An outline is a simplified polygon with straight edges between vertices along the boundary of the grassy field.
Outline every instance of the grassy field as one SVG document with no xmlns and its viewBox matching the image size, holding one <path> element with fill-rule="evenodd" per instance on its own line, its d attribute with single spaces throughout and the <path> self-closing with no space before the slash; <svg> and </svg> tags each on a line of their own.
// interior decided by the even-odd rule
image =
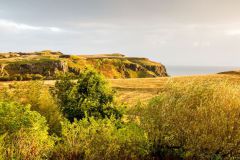
<svg viewBox="0 0 240 160">
<path fill-rule="evenodd" d="M 146 78 L 142 79 L 138 78 L 134 79 L 113 79 L 109 80 L 113 88 L 117 88 L 118 94 L 122 101 L 131 104 L 137 103 L 139 100 L 144 101 L 145 101 L 155 96 L 164 89 L 165 84 L 169 82 L 170 81 L 175 81 L 183 83 L 187 81 L 196 81 L 204 83 L 204 82 L 209 81 L 216 83 L 224 81 L 226 81 L 230 83 L 236 83 L 240 85 L 240 76 L 234 75 L 214 74 L 210 74 L 212 75 L 206 75 L 186 76 L 166 77 L 154 78 Z"/>
<path fill-rule="evenodd" d="M 117 90 L 117 97 L 121 99 L 121 101 L 133 105 L 140 101 L 144 102 L 151 98 L 155 96 L 164 89 L 165 84 L 169 82 L 170 81 L 175 81 L 183 83 L 187 81 L 196 81 L 204 83 L 204 82 L 209 81 L 216 83 L 224 81 L 226 81 L 229 83 L 236 83 L 240 85 L 240 77 L 239 75 L 221 74 L 211 74 L 207 75 L 183 76 L 170 77 L 148 78 L 142 78 L 120 79 L 108 79 L 109 83 L 110 81 L 111 86 Z M 8 86 L 12 83 L 15 83 L 13 82 L 0 82 L 0 89 Z M 47 80 L 49 81 L 44 81 L 44 84 L 51 86 L 54 85 L 55 81 L 53 80 Z M 19 83 L 27 83 L 25 82 L 16 82 Z"/>
</svg>

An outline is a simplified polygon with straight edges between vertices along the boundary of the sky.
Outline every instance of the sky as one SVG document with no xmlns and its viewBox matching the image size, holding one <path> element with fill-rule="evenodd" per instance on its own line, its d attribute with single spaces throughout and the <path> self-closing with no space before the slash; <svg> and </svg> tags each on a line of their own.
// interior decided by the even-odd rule
<svg viewBox="0 0 240 160">
<path fill-rule="evenodd" d="M 208 66 L 240 66 L 240 0 L 20 0 L 0 0 L 0 52 L 20 51 L 25 52 L 48 50 L 61 51 L 67 54 L 86 54 L 109 53 L 120 53 L 130 56 L 147 57 L 155 61 L 161 62 L 166 65 L 185 65 Z"/>
</svg>

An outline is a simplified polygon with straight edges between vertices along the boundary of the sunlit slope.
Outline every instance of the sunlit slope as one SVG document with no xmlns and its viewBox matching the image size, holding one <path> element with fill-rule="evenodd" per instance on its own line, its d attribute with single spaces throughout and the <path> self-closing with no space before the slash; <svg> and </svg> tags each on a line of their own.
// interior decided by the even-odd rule
<svg viewBox="0 0 240 160">
<path fill-rule="evenodd" d="M 59 72 L 68 73 L 74 78 L 76 76 L 80 74 L 80 72 L 86 68 L 93 68 L 103 75 L 108 78 L 135 78 L 158 77 L 163 77 L 168 76 L 166 71 L 165 66 L 160 63 L 151 61 L 147 58 L 139 57 L 128 57 L 118 53 L 114 54 L 79 55 L 66 55 L 60 52 L 46 51 L 41 52 L 25 53 L 18 53 L 20 52 L 12 53 L 0 53 L 0 81 L 27 80 L 33 80 L 37 79 L 52 80 L 57 79 L 57 75 L 59 75 Z"/>
<path fill-rule="evenodd" d="M 222 82 L 238 84 L 240 85 L 240 76 L 234 75 L 214 74 L 210 74 L 212 75 L 206 75 L 188 76 L 168 77 L 156 78 L 152 78 L 138 79 L 140 78 L 132 79 L 117 79 L 109 80 L 112 86 L 118 90 L 118 94 L 122 101 L 131 104 L 135 104 L 139 101 L 145 101 L 153 97 L 163 90 L 164 89 L 166 89 L 165 84 L 171 81 L 183 83 L 191 81 L 194 82 L 199 82 L 197 83 L 201 85 L 201 83 L 209 82 L 216 83 Z"/>
<path fill-rule="evenodd" d="M 198 82 L 198 84 L 204 83 L 207 82 L 217 83 L 222 82 L 238 84 L 240 85 L 240 76 L 236 75 L 224 74 L 209 74 L 211 75 L 207 75 L 185 76 L 170 77 L 148 78 L 141 78 L 119 79 L 108 79 L 109 82 L 111 86 L 117 90 L 118 99 L 119 97 L 123 103 L 124 102 L 125 102 L 132 105 L 136 104 L 139 101 L 145 101 L 151 98 L 156 95 L 164 89 L 166 89 L 165 84 L 171 81 L 173 81 L 183 83 L 191 81 L 194 82 Z M 14 82 L 0 82 L 0 89 L 7 87 L 12 83 L 16 83 Z M 43 82 L 46 85 L 53 86 L 55 82 L 54 80 L 47 80 Z M 29 83 L 27 82 L 15 82 L 18 83 L 22 83 L 24 86 L 24 83 Z"/>
</svg>

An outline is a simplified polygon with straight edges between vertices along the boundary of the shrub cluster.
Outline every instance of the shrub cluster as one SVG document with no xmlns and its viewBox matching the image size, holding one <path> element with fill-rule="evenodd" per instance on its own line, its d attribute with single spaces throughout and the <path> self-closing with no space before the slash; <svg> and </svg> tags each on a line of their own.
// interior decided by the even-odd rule
<svg viewBox="0 0 240 160">
<path fill-rule="evenodd" d="M 97 159 L 101 160 L 108 159 L 141 159 L 145 157 L 148 153 L 148 144 L 147 137 L 144 133 L 140 128 L 133 124 L 124 125 L 118 126 L 116 119 L 112 118 L 108 119 L 97 120 L 92 117 L 90 118 L 85 118 L 79 121 L 76 120 L 72 123 L 66 120 L 63 124 L 62 133 L 62 139 L 57 145 L 52 156 L 58 159 Z"/>
<path fill-rule="evenodd" d="M 77 82 L 72 82 L 68 76 L 63 76 L 61 80 L 56 83 L 55 87 L 50 89 L 43 85 L 42 81 L 34 81 L 11 84 L 10 88 L 0 90 L 0 159 L 14 159 L 18 160 L 22 159 L 31 160 L 47 159 L 74 160 L 85 159 L 89 160 L 96 159 L 190 159 L 240 159 L 240 98 L 239 100 L 240 87 L 226 82 L 191 82 L 183 83 L 169 82 L 160 93 L 147 104 L 139 104 L 123 117 L 122 107 L 115 100 L 114 92 L 108 85 L 104 78 L 96 72 L 92 70 L 87 70 L 82 72 Z"/>
<path fill-rule="evenodd" d="M 13 74 L 15 75 L 7 76 L 9 75 L 4 76 L 0 76 L 0 81 L 20 81 L 35 80 L 40 80 L 44 79 L 44 76 L 43 76 L 39 74 L 21 74 L 23 75 L 19 74 Z"/>
<path fill-rule="evenodd" d="M 4 90 L 4 89 L 0 91 L 0 101 L 15 102 L 19 103 L 23 105 L 31 105 L 31 110 L 36 111 L 46 118 L 47 121 L 49 126 L 49 131 L 52 135 L 54 133 L 59 135 L 61 131 L 60 129 L 61 127 L 60 121 L 62 120 L 62 115 L 57 104 L 56 103 L 49 90 L 48 87 L 44 86 L 43 82 L 41 81 L 30 81 L 28 82 L 23 82 L 19 83 L 11 84 L 10 88 Z"/>
<path fill-rule="evenodd" d="M 48 126 L 45 117 L 41 116 L 38 112 L 34 111 L 30 111 L 30 106 L 23 106 L 18 104 L 12 103 L 0 102 L 0 136 L 1 134 L 0 143 L 0 154 L 3 159 L 33 159 L 31 158 L 38 159 L 47 158 L 53 147 L 54 143 L 52 139 L 48 133 Z"/>
</svg>

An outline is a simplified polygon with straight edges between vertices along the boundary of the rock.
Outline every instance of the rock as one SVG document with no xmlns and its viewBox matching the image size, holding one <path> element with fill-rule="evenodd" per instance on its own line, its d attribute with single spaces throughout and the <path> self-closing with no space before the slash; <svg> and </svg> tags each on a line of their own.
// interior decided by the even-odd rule
<svg viewBox="0 0 240 160">
<path fill-rule="evenodd" d="M 66 72 L 68 71 L 68 66 L 63 62 L 58 60 L 54 60 L 42 61 L 35 60 L 35 61 L 28 62 L 10 63 L 9 64 L 5 66 L 5 70 L 11 75 L 16 74 L 39 74 L 45 76 L 54 76 L 57 70 L 59 71 Z"/>
<path fill-rule="evenodd" d="M 79 74 L 81 70 L 87 67 L 92 67 L 104 75 L 108 78 L 134 78 L 157 77 L 163 77 L 168 76 L 165 66 L 159 63 L 151 61 L 147 58 L 129 57 L 119 53 L 110 54 L 92 55 L 81 55 L 77 56 L 73 55 L 64 55 L 60 52 L 42 51 L 43 52 L 25 53 L 9 53 L 5 55 L 4 63 L 0 61 L 0 73 L 6 75 L 13 76 L 17 74 L 23 75 L 28 74 L 38 74 L 43 76 L 48 79 L 54 78 L 57 72 L 57 71 L 64 72 L 64 73 L 69 72 L 75 75 Z M 14 56 L 19 58 L 12 58 L 9 56 Z M 2 57 L 3 54 L 0 54 Z"/>
<path fill-rule="evenodd" d="M 163 77 L 168 76 L 166 69 L 164 65 L 146 65 L 145 67 L 149 70 L 153 72 L 158 76 Z"/>
</svg>

